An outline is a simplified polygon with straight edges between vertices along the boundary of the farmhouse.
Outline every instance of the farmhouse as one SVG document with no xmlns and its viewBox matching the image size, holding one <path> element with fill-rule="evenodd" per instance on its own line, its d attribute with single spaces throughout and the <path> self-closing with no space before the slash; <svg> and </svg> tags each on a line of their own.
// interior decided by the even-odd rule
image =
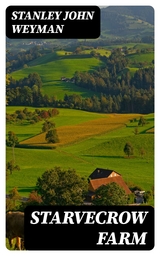
<svg viewBox="0 0 160 256">
<path fill-rule="evenodd" d="M 132 193 L 128 187 L 120 174 L 113 170 L 98 168 L 96 168 L 91 174 L 88 179 L 89 185 L 88 191 L 89 189 L 88 196 L 87 200 L 91 200 L 94 195 L 95 192 L 100 186 L 109 184 L 110 183 L 114 182 L 118 184 L 119 186 L 123 188 L 127 195 L 131 194 Z"/>
</svg>

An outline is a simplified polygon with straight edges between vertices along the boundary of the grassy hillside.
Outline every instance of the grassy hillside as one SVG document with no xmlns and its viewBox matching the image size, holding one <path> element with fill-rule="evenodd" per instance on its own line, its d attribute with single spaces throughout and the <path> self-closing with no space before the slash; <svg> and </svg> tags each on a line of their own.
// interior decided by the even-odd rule
<svg viewBox="0 0 160 256">
<path fill-rule="evenodd" d="M 77 71 L 91 71 L 98 67 L 104 64 L 98 59 L 93 57 L 87 54 L 77 55 L 65 55 L 64 51 L 60 52 L 59 50 L 58 54 L 54 53 L 45 55 L 36 59 L 36 60 L 29 62 L 28 67 L 14 72 L 12 73 L 12 77 L 17 80 L 28 76 L 28 74 L 35 72 L 39 73 L 43 83 L 42 92 L 49 95 L 56 95 L 60 99 L 62 99 L 65 93 L 70 94 L 76 93 L 86 97 L 93 95 L 89 90 L 82 89 L 76 86 L 70 82 L 67 83 L 63 81 L 61 81 L 61 77 L 65 77 L 69 78 L 73 77 L 74 73 Z"/>
<path fill-rule="evenodd" d="M 126 182 L 131 182 L 142 187 L 145 190 L 150 190 L 153 185 L 154 179 L 154 136 L 153 132 L 154 122 L 154 116 L 150 114 L 145 116 L 149 123 L 142 127 L 138 127 L 138 134 L 134 135 L 134 130 L 138 123 L 139 116 L 138 114 L 135 122 L 126 121 L 133 118 L 134 115 L 129 115 L 126 120 L 127 115 L 122 115 L 118 122 L 114 115 L 108 115 L 84 112 L 84 111 L 60 109 L 60 115 L 55 118 L 55 122 L 58 129 L 63 129 L 63 134 L 62 139 L 66 138 L 65 130 L 70 133 L 70 137 L 71 139 L 69 143 L 64 143 L 55 149 L 15 148 L 15 156 L 16 164 L 20 165 L 21 171 L 14 171 L 7 181 L 6 187 L 7 193 L 14 187 L 17 187 L 20 195 L 27 196 L 34 188 L 36 183 L 37 177 L 41 176 L 44 171 L 55 166 L 59 166 L 64 169 L 73 168 L 81 175 L 87 178 L 94 169 L 98 167 L 112 169 L 122 174 L 122 175 Z M 124 144 L 129 141 L 132 143 L 134 150 L 134 155 L 128 159 L 123 152 Z M 20 134 L 21 132 L 21 138 L 26 136 L 27 132 L 26 127 L 22 125 L 20 129 L 15 126 L 14 132 Z M 12 149 L 7 146 L 6 153 L 7 161 L 12 160 Z M 31 134 L 33 130 L 34 125 L 28 126 L 28 134 Z M 13 111 L 16 107 L 7 108 L 9 112 Z M 144 155 L 139 152 L 143 147 Z M 80 132 L 77 136 L 76 130 Z M 119 122 L 120 126 L 116 127 Z M 146 132 L 152 129 L 151 132 Z"/>
<path fill-rule="evenodd" d="M 80 124 L 84 122 L 90 121 L 95 119 L 98 120 L 98 119 L 106 117 L 106 115 L 104 114 L 100 114 L 83 111 L 70 110 L 66 109 L 59 109 L 60 113 L 55 117 L 48 119 L 51 121 L 55 122 L 56 126 L 56 128 L 63 126 L 69 125 L 71 126 Z M 41 133 L 42 127 L 43 122 L 44 124 L 44 120 L 43 120 L 37 123 L 33 124 L 31 124 L 26 122 L 14 123 L 7 123 L 6 129 L 6 133 L 8 133 L 8 131 L 14 131 L 16 134 L 20 142 L 21 141 L 27 139 Z M 14 106 L 7 106 L 6 109 L 6 113 L 11 114 L 15 112 L 17 110 L 22 110 L 25 108 L 21 106 L 12 107 Z M 34 112 L 36 108 L 31 107 L 27 107 L 28 111 Z M 48 108 L 47 108 L 43 108 L 41 109 L 48 110 Z"/>
<path fill-rule="evenodd" d="M 124 124 L 130 120 L 128 119 L 140 117 L 139 116 L 138 114 L 132 114 L 124 115 L 118 114 L 114 115 L 110 114 L 112 115 L 107 115 L 104 117 L 94 119 L 86 122 L 82 122 L 78 124 L 74 125 L 68 124 L 70 125 L 65 125 L 57 128 L 57 131 L 60 142 L 54 144 L 50 143 L 46 143 L 45 138 L 46 133 L 42 133 L 38 135 L 23 141 L 19 144 L 22 146 L 26 146 L 30 147 L 34 146 L 47 147 L 58 147 L 74 143 L 96 135 L 100 135 L 104 133 L 106 133 L 124 126 L 126 125 Z"/>
<path fill-rule="evenodd" d="M 138 54 L 131 54 L 127 56 L 130 60 L 132 62 L 136 61 L 137 62 L 145 62 L 149 64 L 153 61 L 151 60 L 154 60 L 154 53 L 152 52 L 148 52 L 150 53 Z"/>
<path fill-rule="evenodd" d="M 101 48 L 93 48 L 81 50 L 81 51 L 78 55 L 73 52 L 69 52 L 64 50 L 60 50 L 52 53 L 47 54 L 27 63 L 28 67 L 12 72 L 11 74 L 14 79 L 18 80 L 28 76 L 31 73 L 36 72 L 40 75 L 43 84 L 42 89 L 42 93 L 51 96 L 57 96 L 58 99 L 63 99 L 65 94 L 69 95 L 75 93 L 80 95 L 83 97 L 90 97 L 96 93 L 90 90 L 77 86 L 73 83 L 60 80 L 62 77 L 71 78 L 73 77 L 76 71 L 82 72 L 84 71 L 91 72 L 101 66 L 106 65 L 98 58 L 94 57 L 90 55 L 91 51 L 95 52 L 101 56 L 105 56 L 107 57 L 111 54 L 111 50 L 116 48 L 120 48 L 127 47 L 128 53 L 125 57 L 129 59 L 129 64 L 126 70 L 130 70 L 131 76 L 133 76 L 136 70 L 141 67 L 142 62 L 144 67 L 152 66 L 152 60 L 154 59 L 153 44 L 143 44 L 129 43 L 127 44 L 123 44 L 108 46 Z M 138 53 L 135 51 L 143 49 L 147 49 L 148 52 L 144 53 Z M 118 74 L 120 76 L 122 72 L 126 72 L 124 70 Z"/>
</svg>

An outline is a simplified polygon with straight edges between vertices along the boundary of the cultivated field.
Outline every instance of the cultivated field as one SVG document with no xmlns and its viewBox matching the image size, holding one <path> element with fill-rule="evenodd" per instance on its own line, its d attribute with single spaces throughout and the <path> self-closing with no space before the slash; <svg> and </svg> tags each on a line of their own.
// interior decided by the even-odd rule
<svg viewBox="0 0 160 256">
<path fill-rule="evenodd" d="M 20 138 L 24 137 L 29 138 L 31 134 L 35 131 L 35 136 L 30 139 L 22 140 L 20 144 L 26 143 L 26 148 L 15 148 L 15 156 L 16 164 L 20 165 L 21 171 L 14 171 L 7 181 L 6 187 L 7 193 L 16 186 L 21 196 L 27 196 L 34 189 L 37 179 L 45 170 L 53 168 L 55 166 L 59 166 L 63 169 L 73 168 L 82 176 L 87 178 L 94 169 L 98 167 L 112 169 L 118 172 L 122 175 L 126 182 L 135 184 L 140 186 L 145 190 L 150 190 L 154 182 L 154 134 L 146 132 L 154 128 L 154 114 L 144 116 L 149 122 L 144 126 L 138 126 L 139 114 L 133 115 L 128 114 L 122 115 L 115 114 L 111 115 L 92 113 L 78 110 L 60 109 L 60 114 L 53 119 L 56 125 L 60 138 L 60 144 L 55 148 L 50 145 L 50 149 L 44 147 L 46 143 L 43 136 L 43 142 L 41 148 L 29 146 L 28 141 L 32 142 L 36 139 L 36 144 L 40 143 L 39 137 L 36 136 L 36 132 L 41 129 L 42 123 L 30 125 L 19 125 L 10 124 L 10 128 L 16 133 L 21 134 Z M 128 159 L 123 152 L 124 144 L 129 141 L 132 143 L 134 150 L 134 155 Z M 12 148 L 7 147 L 6 154 L 7 161 L 12 160 Z M 21 107 L 7 107 L 8 112 L 14 111 Z M 136 126 L 138 129 L 138 135 L 133 134 Z M 139 154 L 142 147 L 145 155 Z M 40 126 L 34 130 L 35 125 Z"/>
<path fill-rule="evenodd" d="M 28 139 L 21 142 L 20 145 L 28 145 L 29 147 L 34 146 L 39 146 L 44 147 L 42 146 L 52 147 L 61 146 L 73 143 L 80 141 L 89 137 L 92 137 L 96 135 L 101 135 L 101 134 L 109 132 L 122 127 L 131 119 L 133 118 L 137 118 L 140 116 L 137 114 L 111 114 L 104 117 L 93 120 L 87 122 L 83 122 L 79 124 L 75 125 L 68 125 L 70 126 L 65 125 L 57 128 L 57 131 L 60 141 L 59 143 L 51 144 L 53 143 L 48 144 L 46 143 L 45 138 L 46 133 L 42 133 L 38 135 Z"/>
<path fill-rule="evenodd" d="M 120 114 L 105 114 L 91 113 L 84 111 L 69 109 L 59 109 L 60 114 L 49 120 L 55 122 L 60 141 L 57 145 L 51 144 L 47 144 L 45 140 L 45 134 L 41 132 L 44 120 L 34 124 L 30 124 L 26 122 L 16 123 L 7 123 L 6 128 L 6 134 L 10 131 L 15 132 L 20 142 L 20 147 L 15 148 L 15 158 L 16 162 L 20 167 L 20 171 L 14 171 L 7 181 L 6 187 L 7 193 L 16 186 L 21 196 L 27 196 L 34 189 L 38 177 L 46 170 L 58 166 L 64 169 L 73 168 L 86 179 L 94 169 L 98 167 L 112 169 L 122 174 L 126 182 L 131 182 L 143 188 L 143 190 L 150 190 L 154 183 L 154 114 L 144 115 L 148 123 L 140 127 L 138 125 L 139 114 Z M 44 94 L 53 95 L 57 95 L 57 99 L 62 99 L 65 94 L 79 94 L 83 97 L 90 97 L 95 93 L 86 89 L 78 87 L 74 84 L 61 81 L 61 77 L 71 78 L 76 71 L 93 71 L 104 64 L 101 60 L 90 55 L 90 50 L 84 50 L 81 54 L 77 55 L 72 52 L 60 50 L 51 54 L 47 54 L 31 62 L 27 63 L 28 67 L 14 72 L 11 75 L 16 79 L 27 77 L 29 73 L 38 72 L 40 75 L 43 83 L 42 90 Z M 152 61 L 153 54 L 152 50 L 144 54 L 140 53 L 140 56 L 136 52 L 137 49 L 153 49 L 153 44 L 126 44 L 108 46 L 94 50 L 102 56 L 108 56 L 113 49 L 126 46 L 129 51 L 130 64 L 123 72 L 130 70 L 132 76 L 138 68 L 138 62 L 142 62 L 147 61 L 146 66 Z M 129 141 L 132 143 L 134 150 L 134 155 L 128 159 L 125 155 L 123 150 L 125 143 Z M 12 160 L 12 148 L 6 147 L 6 161 Z M 24 107 L 15 106 L 17 107 L 7 107 L 5 112 L 12 113 L 18 109 L 24 109 Z M 26 107 L 33 112 L 35 108 Z M 138 126 L 138 132 L 135 136 L 135 130 Z M 144 154 L 141 154 L 142 150 Z"/>
</svg>

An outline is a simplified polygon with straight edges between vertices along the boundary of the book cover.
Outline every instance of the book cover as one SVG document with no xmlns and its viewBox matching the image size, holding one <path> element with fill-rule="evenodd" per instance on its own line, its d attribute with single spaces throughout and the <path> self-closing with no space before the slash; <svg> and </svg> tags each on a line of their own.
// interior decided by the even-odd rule
<svg viewBox="0 0 160 256">
<path fill-rule="evenodd" d="M 6 9 L 6 94 L 6 196 L 6 249 L 11 250 L 81 250 L 114 250 L 152 250 L 154 246 L 154 221 L 155 196 L 154 153 L 155 71 L 155 11 L 153 7 L 148 5 L 63 5 L 36 5 L 8 5 Z M 51 238 L 52 229 L 54 233 Z"/>
</svg>

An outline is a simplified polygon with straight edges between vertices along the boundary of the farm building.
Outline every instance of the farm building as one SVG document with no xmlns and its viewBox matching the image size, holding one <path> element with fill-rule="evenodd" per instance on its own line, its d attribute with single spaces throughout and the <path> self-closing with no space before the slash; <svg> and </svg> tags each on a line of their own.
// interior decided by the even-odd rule
<svg viewBox="0 0 160 256">
<path fill-rule="evenodd" d="M 110 183 L 114 182 L 118 184 L 119 186 L 123 188 L 127 195 L 131 194 L 132 193 L 128 187 L 120 174 L 113 170 L 98 168 L 96 168 L 91 174 L 88 179 L 89 185 L 89 189 L 88 187 L 89 192 L 88 193 L 87 200 L 89 200 L 90 201 L 94 195 L 95 192 L 100 186 L 109 184 Z"/>
</svg>

